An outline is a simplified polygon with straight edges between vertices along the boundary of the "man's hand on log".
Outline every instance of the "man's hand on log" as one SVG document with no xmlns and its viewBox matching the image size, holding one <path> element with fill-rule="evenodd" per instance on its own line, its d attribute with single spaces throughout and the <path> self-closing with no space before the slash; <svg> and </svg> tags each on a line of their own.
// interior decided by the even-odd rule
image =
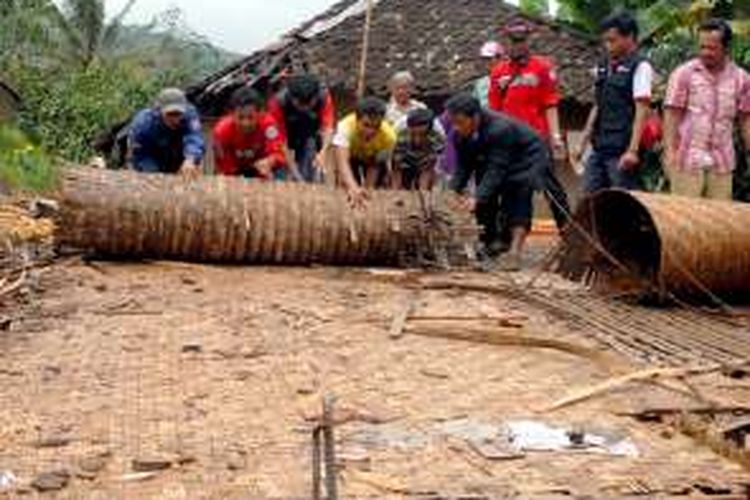
<svg viewBox="0 0 750 500">
<path fill-rule="evenodd" d="M 272 179 L 272 172 L 274 164 L 273 159 L 269 158 L 265 158 L 258 161 L 254 164 L 254 168 L 263 179 Z"/>
<path fill-rule="evenodd" d="M 476 207 L 476 201 L 474 197 L 468 195 L 462 194 L 458 194 L 452 198 L 450 203 L 453 209 L 459 211 L 470 212 L 474 212 Z"/>
<path fill-rule="evenodd" d="M 316 169 L 320 172 L 324 174 L 326 173 L 326 164 L 325 166 L 327 153 L 325 150 L 322 150 L 316 154 L 313 164 Z"/>
<path fill-rule="evenodd" d="M 353 186 L 347 189 L 347 193 L 348 201 L 351 207 L 356 210 L 360 210 L 365 208 L 370 197 L 369 193 L 361 186 L 357 185 L 358 186 Z"/>
<path fill-rule="evenodd" d="M 200 177 L 202 172 L 200 165 L 196 164 L 194 160 L 190 159 L 186 159 L 181 166 L 179 171 L 182 176 L 189 180 L 194 180 Z"/>
</svg>

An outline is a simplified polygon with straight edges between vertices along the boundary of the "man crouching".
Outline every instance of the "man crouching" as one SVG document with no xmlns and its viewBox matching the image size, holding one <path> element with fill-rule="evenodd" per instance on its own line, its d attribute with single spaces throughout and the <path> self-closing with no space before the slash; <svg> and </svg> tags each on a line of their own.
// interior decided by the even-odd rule
<svg viewBox="0 0 750 500">
<path fill-rule="evenodd" d="M 533 212 L 532 201 L 534 190 L 540 188 L 541 173 L 549 166 L 550 159 L 546 145 L 540 136 L 528 126 L 503 114 L 482 109 L 478 100 L 469 94 L 458 94 L 448 101 L 447 109 L 456 134 L 455 144 L 458 155 L 458 166 L 450 188 L 460 195 L 462 208 L 475 211 L 478 224 L 484 229 L 481 239 L 487 257 L 495 257 L 507 247 L 507 242 L 503 242 L 497 220 L 501 214 L 510 231 L 511 238 L 508 253 L 499 266 L 502 270 L 515 271 L 520 269 L 524 244 L 531 226 Z M 475 179 L 476 191 L 473 197 L 465 193 L 472 174 Z"/>
</svg>

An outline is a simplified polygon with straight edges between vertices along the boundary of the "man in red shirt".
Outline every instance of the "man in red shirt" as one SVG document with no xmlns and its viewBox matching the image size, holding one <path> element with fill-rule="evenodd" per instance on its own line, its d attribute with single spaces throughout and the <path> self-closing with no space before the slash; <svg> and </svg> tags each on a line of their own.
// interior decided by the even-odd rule
<svg viewBox="0 0 750 500">
<path fill-rule="evenodd" d="M 241 175 L 249 178 L 286 180 L 286 160 L 284 148 L 284 138 L 274 118 L 263 110 L 263 99 L 256 91 L 249 87 L 244 87 L 236 90 L 232 97 L 232 112 L 221 119 L 215 127 L 213 133 L 217 172 L 222 175 L 237 176 Z"/>
<path fill-rule="evenodd" d="M 285 151 L 289 173 L 297 181 L 313 182 L 321 180 L 325 169 L 325 165 L 330 149 L 335 126 L 335 111 L 332 97 L 329 91 L 323 87 L 317 77 L 307 74 L 291 76 L 287 81 L 284 89 L 269 100 L 268 109 L 281 129 L 282 135 L 286 138 Z"/>
<path fill-rule="evenodd" d="M 489 94 L 489 105 L 492 110 L 503 112 L 525 123 L 535 129 L 548 143 L 555 159 L 565 159 L 565 147 L 559 124 L 558 106 L 560 97 L 557 86 L 557 78 L 552 63 L 545 58 L 531 54 L 529 39 L 532 32 L 531 26 L 521 19 L 511 22 L 504 30 L 508 40 L 508 59 L 497 64 L 491 74 Z M 567 195 L 552 169 L 547 168 L 544 173 L 544 190 L 557 225 L 561 229 L 567 224 L 570 211 Z"/>
</svg>

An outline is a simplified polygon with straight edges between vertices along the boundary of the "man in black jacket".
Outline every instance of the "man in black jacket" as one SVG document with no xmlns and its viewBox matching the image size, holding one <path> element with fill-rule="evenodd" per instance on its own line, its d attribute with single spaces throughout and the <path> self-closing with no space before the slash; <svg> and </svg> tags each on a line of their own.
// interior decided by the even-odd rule
<svg viewBox="0 0 750 500">
<path fill-rule="evenodd" d="M 617 12 L 603 21 L 601 29 L 608 56 L 597 68 L 595 105 L 590 114 L 580 146 L 572 152 L 572 163 L 579 163 L 586 145 L 591 142 L 592 152 L 586 164 L 584 175 L 584 192 L 590 193 L 609 188 L 633 190 L 640 188 L 637 172 L 640 161 L 639 153 L 642 134 L 649 115 L 654 71 L 650 63 L 638 50 L 638 25 L 634 17 L 626 12 Z"/>
<path fill-rule="evenodd" d="M 503 265 L 504 270 L 519 270 L 523 247 L 530 228 L 533 213 L 532 202 L 533 191 L 541 189 L 542 174 L 550 165 L 551 159 L 545 141 L 530 127 L 503 114 L 481 109 L 479 101 L 469 94 L 458 94 L 447 103 L 447 109 L 457 135 L 455 143 L 458 155 L 458 164 L 451 188 L 462 196 L 462 204 L 464 208 L 475 211 L 478 223 L 483 229 L 482 241 L 489 256 L 497 255 L 502 245 L 497 222 L 499 213 L 503 215 L 511 233 L 510 249 Z M 473 174 L 476 184 L 476 191 L 473 197 L 466 194 L 466 188 Z"/>
</svg>

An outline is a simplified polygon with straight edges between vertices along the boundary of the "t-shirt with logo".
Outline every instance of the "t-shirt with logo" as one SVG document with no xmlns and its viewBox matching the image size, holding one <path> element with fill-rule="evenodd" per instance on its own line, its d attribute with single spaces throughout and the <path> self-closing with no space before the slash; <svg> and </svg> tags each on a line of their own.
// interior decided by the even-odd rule
<svg viewBox="0 0 750 500">
<path fill-rule="evenodd" d="M 532 55 L 524 65 L 512 60 L 502 61 L 495 66 L 490 76 L 489 101 L 490 109 L 505 113 L 522 121 L 536 130 L 544 137 L 548 137 L 550 133 L 546 115 L 547 108 L 558 106 L 560 100 L 557 77 L 552 63 L 545 58 Z"/>
<path fill-rule="evenodd" d="M 264 112 L 260 115 L 258 123 L 254 130 L 248 131 L 241 129 L 235 119 L 234 115 L 227 115 L 218 122 L 213 131 L 217 171 L 223 175 L 239 175 L 251 173 L 256 162 L 271 157 L 274 161 L 274 169 L 280 169 L 285 167 L 286 161 L 284 150 L 284 138 L 274 118 L 268 113 Z"/>
</svg>

